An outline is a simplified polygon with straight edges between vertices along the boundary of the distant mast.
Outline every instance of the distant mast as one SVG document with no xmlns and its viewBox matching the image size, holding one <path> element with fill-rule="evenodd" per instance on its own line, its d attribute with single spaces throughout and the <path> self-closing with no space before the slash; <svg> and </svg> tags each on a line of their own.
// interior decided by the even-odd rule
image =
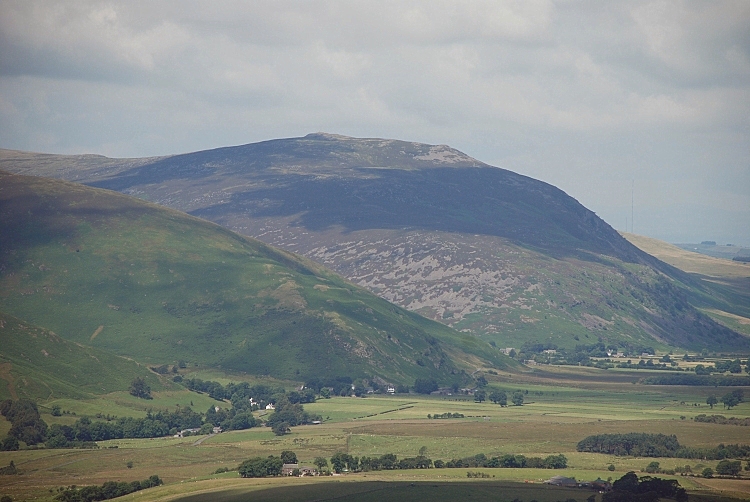
<svg viewBox="0 0 750 502">
<path fill-rule="evenodd" d="M 634 221 L 634 179 L 632 180 L 631 191 L 631 233 L 634 233 L 633 227 Z"/>
</svg>

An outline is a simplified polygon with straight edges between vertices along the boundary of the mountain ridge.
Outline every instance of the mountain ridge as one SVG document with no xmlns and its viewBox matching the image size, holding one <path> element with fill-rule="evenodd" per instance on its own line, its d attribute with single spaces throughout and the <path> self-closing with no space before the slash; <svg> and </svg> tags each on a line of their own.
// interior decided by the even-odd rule
<svg viewBox="0 0 750 502">
<path fill-rule="evenodd" d="M 114 189 L 185 211 L 318 261 L 388 300 L 493 343 L 519 345 L 530 342 L 564 345 L 598 342 L 656 344 L 698 349 L 709 347 L 748 347 L 748 339 L 719 325 L 696 310 L 695 305 L 713 301 L 705 283 L 639 250 L 592 212 L 554 186 L 480 162 L 450 147 L 380 139 L 360 139 L 318 133 L 299 138 L 281 139 L 159 158 L 152 161 L 129 160 L 115 167 L 78 169 L 73 163 L 55 173 L 99 187 Z M 35 174 L 51 173 L 51 168 L 37 168 Z"/>
</svg>

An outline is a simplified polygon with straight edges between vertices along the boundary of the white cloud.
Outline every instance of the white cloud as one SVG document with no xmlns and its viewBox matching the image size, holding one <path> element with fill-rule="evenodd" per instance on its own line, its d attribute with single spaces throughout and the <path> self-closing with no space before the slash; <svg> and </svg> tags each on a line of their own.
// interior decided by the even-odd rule
<svg viewBox="0 0 750 502">
<path fill-rule="evenodd" d="M 668 215 L 664 207 L 700 200 L 704 219 L 731 197 L 735 205 L 750 208 L 750 151 L 750 1 L 694 2 L 678 0 L 625 2 L 477 1 L 296 2 L 292 1 L 76 1 L 4 0 L 0 8 L 0 147 L 69 152 L 86 151 L 123 156 L 167 154 L 322 131 L 449 144 L 485 161 L 557 184 L 620 228 L 619 180 L 637 179 L 650 189 L 642 207 Z M 750 243 L 750 235 L 738 235 L 732 240 Z M 675 220 L 665 217 L 664 236 Z M 710 178 L 711 191 L 700 191 Z M 663 191 L 665 179 L 674 188 Z"/>
</svg>

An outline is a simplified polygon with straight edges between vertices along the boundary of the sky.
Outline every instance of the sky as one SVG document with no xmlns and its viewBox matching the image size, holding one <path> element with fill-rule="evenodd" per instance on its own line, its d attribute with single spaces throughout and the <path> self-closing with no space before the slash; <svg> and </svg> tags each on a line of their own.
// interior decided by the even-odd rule
<svg viewBox="0 0 750 502">
<path fill-rule="evenodd" d="M 750 2 L 746 1 L 441 1 L 146 1 L 0 0 L 0 147 L 50 153 L 94 153 L 117 157 L 140 157 L 172 154 L 322 132 L 450 145 L 482 161 L 548 182 L 567 192 L 615 228 L 674 242 L 714 241 L 750 246 Z"/>
</svg>

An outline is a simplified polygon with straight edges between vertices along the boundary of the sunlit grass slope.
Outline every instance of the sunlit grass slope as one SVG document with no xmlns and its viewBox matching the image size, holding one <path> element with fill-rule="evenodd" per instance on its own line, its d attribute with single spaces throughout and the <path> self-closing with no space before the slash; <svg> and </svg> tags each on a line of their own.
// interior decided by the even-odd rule
<svg viewBox="0 0 750 502">
<path fill-rule="evenodd" d="M 14 317 L 0 313 L 0 400 L 26 398 L 37 399 L 64 398 L 81 399 L 127 389 L 134 378 L 142 377 L 155 392 L 162 388 L 158 378 L 146 368 L 132 361 L 66 340 L 49 330 L 23 322 Z"/>
</svg>

